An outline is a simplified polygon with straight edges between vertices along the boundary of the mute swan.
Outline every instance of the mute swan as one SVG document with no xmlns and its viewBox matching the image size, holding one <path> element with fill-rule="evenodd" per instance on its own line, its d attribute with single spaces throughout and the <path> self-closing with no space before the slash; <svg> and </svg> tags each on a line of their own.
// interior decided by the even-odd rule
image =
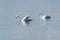
<svg viewBox="0 0 60 40">
<path fill-rule="evenodd" d="M 20 16 L 16 15 L 16 23 L 20 23 L 20 21 L 24 24 L 29 24 L 30 20 L 31 21 L 33 20 L 29 17 L 31 16 L 26 16 L 21 19 Z"/>
<path fill-rule="evenodd" d="M 40 14 L 40 19 L 43 20 L 47 20 L 51 19 L 51 16 L 41 14 L 43 13 L 41 11 Z"/>
<path fill-rule="evenodd" d="M 31 21 L 33 20 L 29 17 L 31 16 L 26 16 L 21 20 L 25 25 L 25 23 L 29 24 L 30 20 Z"/>
</svg>

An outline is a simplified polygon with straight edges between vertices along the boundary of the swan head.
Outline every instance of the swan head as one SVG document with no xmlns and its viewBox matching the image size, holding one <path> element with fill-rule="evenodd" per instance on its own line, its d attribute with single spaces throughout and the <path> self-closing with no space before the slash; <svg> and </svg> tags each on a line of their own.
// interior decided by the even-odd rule
<svg viewBox="0 0 60 40">
<path fill-rule="evenodd" d="M 20 21 L 20 16 L 18 15 L 16 15 L 16 23 L 19 23 Z"/>
<path fill-rule="evenodd" d="M 20 16 L 16 15 L 16 18 L 20 18 Z"/>
</svg>

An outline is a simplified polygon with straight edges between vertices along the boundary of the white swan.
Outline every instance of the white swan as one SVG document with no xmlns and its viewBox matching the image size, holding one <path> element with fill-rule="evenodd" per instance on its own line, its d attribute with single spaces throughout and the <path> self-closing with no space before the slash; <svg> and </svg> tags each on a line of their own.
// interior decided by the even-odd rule
<svg viewBox="0 0 60 40">
<path fill-rule="evenodd" d="M 21 19 L 20 16 L 16 15 L 16 23 L 20 23 L 20 21 L 24 24 L 29 24 L 30 20 L 31 21 L 33 20 L 29 17 L 31 16 L 26 16 Z"/>
<path fill-rule="evenodd" d="M 27 23 L 28 25 L 30 21 L 31 21 L 33 20 L 29 17 L 31 16 L 25 16 L 25 17 L 21 19 L 21 22 L 25 24 Z"/>
<path fill-rule="evenodd" d="M 51 19 L 51 16 L 41 14 L 43 13 L 41 11 L 40 14 L 40 19 L 44 21 L 47 20 Z"/>
</svg>

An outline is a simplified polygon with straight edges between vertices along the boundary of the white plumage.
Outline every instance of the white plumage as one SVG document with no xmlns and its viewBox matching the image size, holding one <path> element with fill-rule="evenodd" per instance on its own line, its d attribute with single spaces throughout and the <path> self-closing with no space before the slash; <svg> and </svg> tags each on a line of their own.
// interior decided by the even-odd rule
<svg viewBox="0 0 60 40">
<path fill-rule="evenodd" d="M 51 16 L 43 15 L 41 11 L 40 13 L 40 19 L 44 21 L 47 20 L 51 19 Z"/>
</svg>

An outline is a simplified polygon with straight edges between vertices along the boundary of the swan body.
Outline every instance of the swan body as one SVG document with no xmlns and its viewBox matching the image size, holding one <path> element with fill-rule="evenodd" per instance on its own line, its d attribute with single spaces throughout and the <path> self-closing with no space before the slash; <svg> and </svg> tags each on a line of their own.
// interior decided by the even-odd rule
<svg viewBox="0 0 60 40">
<path fill-rule="evenodd" d="M 46 15 L 42 15 L 42 12 L 40 15 L 40 19 L 43 20 L 47 20 L 51 19 L 51 16 Z"/>
<path fill-rule="evenodd" d="M 31 21 L 33 20 L 29 17 L 31 16 L 26 16 L 21 20 L 23 23 L 27 23 L 27 24 Z"/>
</svg>

